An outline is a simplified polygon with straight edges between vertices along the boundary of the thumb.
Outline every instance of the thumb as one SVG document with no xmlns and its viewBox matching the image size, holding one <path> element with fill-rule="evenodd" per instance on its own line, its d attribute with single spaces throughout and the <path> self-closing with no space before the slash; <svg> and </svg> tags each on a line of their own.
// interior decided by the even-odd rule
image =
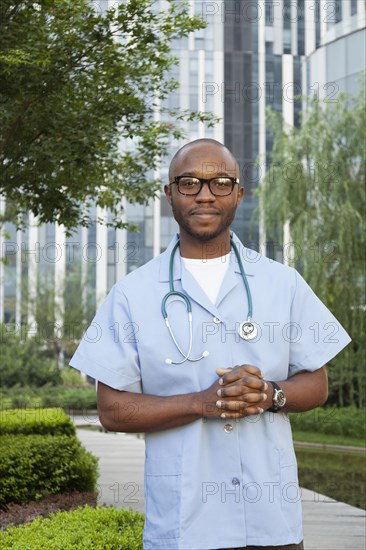
<svg viewBox="0 0 366 550">
<path fill-rule="evenodd" d="M 216 374 L 217 372 L 218 376 L 222 376 L 227 373 L 231 371 L 233 369 L 231 368 L 218 368 L 220 369 L 216 369 Z"/>
</svg>

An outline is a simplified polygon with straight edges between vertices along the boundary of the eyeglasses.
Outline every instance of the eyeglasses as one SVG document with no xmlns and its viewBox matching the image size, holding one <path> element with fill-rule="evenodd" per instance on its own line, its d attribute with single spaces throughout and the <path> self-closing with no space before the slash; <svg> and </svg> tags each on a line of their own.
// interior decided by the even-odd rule
<svg viewBox="0 0 366 550">
<path fill-rule="evenodd" d="M 226 196 L 232 193 L 235 184 L 239 184 L 239 179 L 227 176 L 216 177 L 208 179 L 181 175 L 183 176 L 175 176 L 173 181 L 168 185 L 177 184 L 179 193 L 183 195 L 198 195 L 202 188 L 203 184 L 208 184 L 211 193 L 215 196 Z"/>
</svg>

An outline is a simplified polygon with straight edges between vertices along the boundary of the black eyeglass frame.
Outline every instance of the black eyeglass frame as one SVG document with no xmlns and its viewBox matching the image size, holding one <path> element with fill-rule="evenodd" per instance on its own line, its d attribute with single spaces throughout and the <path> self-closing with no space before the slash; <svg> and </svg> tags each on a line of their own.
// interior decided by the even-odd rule
<svg viewBox="0 0 366 550">
<path fill-rule="evenodd" d="M 239 178 L 235 178 L 230 176 L 218 176 L 208 179 L 204 178 L 200 178 L 195 176 L 179 175 L 181 176 L 175 176 L 173 181 L 169 182 L 169 185 L 177 184 L 178 192 L 185 196 L 195 196 L 199 194 L 202 190 L 203 184 L 207 184 L 209 188 L 211 193 L 215 196 L 219 197 L 228 196 L 232 193 L 235 185 L 239 183 Z M 223 195 L 221 194 L 218 195 L 213 192 L 211 188 L 211 182 L 221 178 L 225 178 L 231 180 L 232 186 L 230 192 Z M 200 181 L 200 187 L 198 191 L 194 193 L 184 193 L 180 190 L 179 185 L 179 181 L 184 178 L 188 178 L 190 177 Z"/>
</svg>

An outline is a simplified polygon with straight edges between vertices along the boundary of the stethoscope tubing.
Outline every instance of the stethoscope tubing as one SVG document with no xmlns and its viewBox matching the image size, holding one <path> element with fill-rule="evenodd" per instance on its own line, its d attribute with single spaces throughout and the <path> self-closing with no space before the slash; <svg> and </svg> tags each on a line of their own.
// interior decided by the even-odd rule
<svg viewBox="0 0 366 550">
<path fill-rule="evenodd" d="M 180 240 L 178 239 L 171 252 L 169 264 L 169 292 L 163 297 L 161 305 L 161 312 L 172 339 L 178 351 L 182 355 L 183 359 L 179 361 L 174 361 L 168 358 L 165 360 L 169 364 L 182 364 L 187 360 L 191 362 L 195 362 L 200 360 L 208 355 L 208 351 L 204 351 L 200 358 L 189 358 L 193 344 L 193 332 L 192 305 L 188 296 L 182 292 L 178 291 L 174 289 L 174 275 L 173 271 L 174 267 L 174 258 L 176 251 L 180 244 Z M 181 298 L 185 302 L 188 316 L 189 330 L 189 341 L 188 352 L 185 354 L 180 347 L 175 337 L 169 322 L 167 310 L 167 300 L 173 296 Z M 247 320 L 245 323 L 241 323 L 241 326 L 247 324 L 252 326 L 254 331 L 254 326 L 251 321 L 253 310 L 251 292 L 238 249 L 232 238 L 230 238 L 230 242 L 235 254 L 246 290 L 248 302 L 248 311 Z M 247 337 L 239 332 L 239 333 L 243 339 L 248 340 L 252 337 Z"/>
<path fill-rule="evenodd" d="M 249 285 L 244 269 L 240 256 L 238 249 L 232 238 L 231 237 L 230 242 L 236 256 L 239 266 L 242 277 L 246 290 L 248 302 L 248 316 L 247 314 L 248 321 L 250 321 L 252 317 L 253 310 L 252 303 L 252 298 L 250 289 Z"/>
</svg>

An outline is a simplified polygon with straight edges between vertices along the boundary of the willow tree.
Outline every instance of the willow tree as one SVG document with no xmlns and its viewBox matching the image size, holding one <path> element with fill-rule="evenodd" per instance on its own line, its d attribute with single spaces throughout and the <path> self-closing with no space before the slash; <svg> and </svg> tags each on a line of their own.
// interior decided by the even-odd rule
<svg viewBox="0 0 366 550">
<path fill-rule="evenodd" d="M 273 135 L 274 143 L 270 156 L 270 167 L 259 190 L 267 236 L 278 236 L 283 245 L 283 227 L 289 228 L 291 247 L 286 247 L 285 253 L 290 254 L 289 261 L 300 270 L 313 289 L 349 332 L 353 341 L 339 356 L 330 362 L 330 403 L 363 406 L 365 391 L 365 249 L 365 165 L 366 115 L 365 92 L 361 92 L 356 98 L 340 95 L 336 103 L 311 102 L 305 111 L 299 128 L 286 128 L 281 117 L 273 112 L 268 113 L 269 128 Z M 332 327 L 317 327 L 314 318 L 314 338 L 337 339 Z"/>
</svg>

